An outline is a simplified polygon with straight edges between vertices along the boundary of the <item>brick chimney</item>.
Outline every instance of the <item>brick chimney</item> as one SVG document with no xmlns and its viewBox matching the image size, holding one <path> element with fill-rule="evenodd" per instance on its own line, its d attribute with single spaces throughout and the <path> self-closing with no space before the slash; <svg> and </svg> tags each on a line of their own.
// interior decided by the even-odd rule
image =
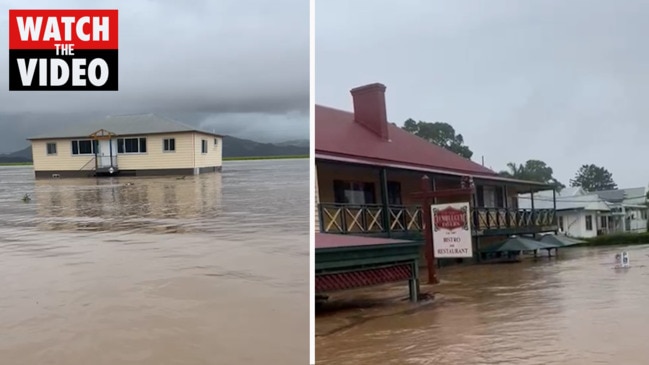
<svg viewBox="0 0 649 365">
<path fill-rule="evenodd" d="M 351 89 L 351 93 L 353 98 L 354 112 L 354 120 L 365 127 L 370 130 L 382 139 L 389 140 L 387 115 L 386 111 L 385 96 L 386 85 L 375 83 Z"/>
</svg>

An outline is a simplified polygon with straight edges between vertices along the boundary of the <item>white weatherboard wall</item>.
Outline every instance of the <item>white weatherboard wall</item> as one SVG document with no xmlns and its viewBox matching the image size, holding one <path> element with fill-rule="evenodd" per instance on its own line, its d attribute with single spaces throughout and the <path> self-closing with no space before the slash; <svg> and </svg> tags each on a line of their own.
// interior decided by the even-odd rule
<svg viewBox="0 0 649 365">
<path fill-rule="evenodd" d="M 647 230 L 647 220 L 635 219 L 630 221 L 630 231 L 633 232 L 637 233 L 646 232 Z"/>
<path fill-rule="evenodd" d="M 563 232 L 570 237 L 583 238 L 588 238 L 597 236 L 597 232 L 599 225 L 599 219 L 596 211 L 568 211 L 562 212 L 561 211 L 557 212 L 557 217 L 563 217 Z M 586 218 L 589 214 L 592 218 L 592 230 L 586 230 Z"/>
<path fill-rule="evenodd" d="M 629 220 L 629 231 L 638 233 L 647 231 L 647 219 L 643 219 L 646 217 L 646 213 L 642 213 L 647 209 L 636 208 L 632 208 L 626 210 L 625 218 Z"/>
</svg>

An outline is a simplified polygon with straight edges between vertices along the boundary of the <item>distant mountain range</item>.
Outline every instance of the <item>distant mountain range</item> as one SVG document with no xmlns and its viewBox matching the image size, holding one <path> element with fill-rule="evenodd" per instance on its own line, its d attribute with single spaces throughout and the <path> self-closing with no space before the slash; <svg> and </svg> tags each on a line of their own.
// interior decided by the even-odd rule
<svg viewBox="0 0 649 365">
<path fill-rule="evenodd" d="M 13 163 L 32 162 L 32 157 L 31 146 L 24 149 L 8 154 L 0 154 L 0 163 Z"/>
<path fill-rule="evenodd" d="M 294 140 L 278 143 L 275 145 L 282 146 L 289 146 L 304 147 L 308 149 L 310 146 L 309 139 L 304 139 L 306 140 Z"/>
<path fill-rule="evenodd" d="M 255 157 L 278 156 L 309 155 L 309 140 L 297 140 L 278 143 L 262 143 L 244 139 L 237 138 L 229 136 L 224 136 L 223 141 L 223 157 Z"/>
<path fill-rule="evenodd" d="M 278 143 L 261 143 L 249 140 L 228 136 L 223 136 L 223 157 L 227 158 L 236 157 L 263 157 L 309 155 L 309 140 L 297 140 Z M 32 162 L 32 156 L 31 145 L 27 148 L 8 154 L 0 154 L 0 163 L 11 163 Z"/>
</svg>

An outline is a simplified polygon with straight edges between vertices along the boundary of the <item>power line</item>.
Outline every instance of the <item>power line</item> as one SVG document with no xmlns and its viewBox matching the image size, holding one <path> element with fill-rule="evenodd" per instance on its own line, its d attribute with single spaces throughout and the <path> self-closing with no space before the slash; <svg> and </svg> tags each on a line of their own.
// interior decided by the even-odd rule
<svg viewBox="0 0 649 365">
<path fill-rule="evenodd" d="M 557 202 L 561 202 L 584 203 L 593 203 L 598 201 L 578 200 L 563 199 L 559 196 L 556 200 Z M 535 196 L 533 201 L 541 201 L 552 202 L 555 200 L 553 199 L 549 197 L 539 197 Z M 644 198 L 646 198 L 645 194 L 640 196 L 626 197 L 625 196 L 624 200 Z M 518 199 L 522 199 L 531 200 L 531 197 L 527 196 L 520 196 L 519 194 Z M 610 203 L 604 199 L 598 198 L 598 200 L 603 202 Z"/>
</svg>

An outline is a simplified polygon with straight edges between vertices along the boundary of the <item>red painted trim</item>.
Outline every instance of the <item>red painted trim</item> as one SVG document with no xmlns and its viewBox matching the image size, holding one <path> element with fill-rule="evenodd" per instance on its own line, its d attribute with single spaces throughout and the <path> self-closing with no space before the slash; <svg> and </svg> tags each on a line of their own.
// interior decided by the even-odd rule
<svg viewBox="0 0 649 365">
<path fill-rule="evenodd" d="M 399 264 L 393 266 L 355 271 L 317 275 L 315 279 L 315 293 L 323 293 L 335 291 L 376 285 L 393 282 L 409 280 L 413 276 L 412 268 L 412 264 Z"/>
</svg>

